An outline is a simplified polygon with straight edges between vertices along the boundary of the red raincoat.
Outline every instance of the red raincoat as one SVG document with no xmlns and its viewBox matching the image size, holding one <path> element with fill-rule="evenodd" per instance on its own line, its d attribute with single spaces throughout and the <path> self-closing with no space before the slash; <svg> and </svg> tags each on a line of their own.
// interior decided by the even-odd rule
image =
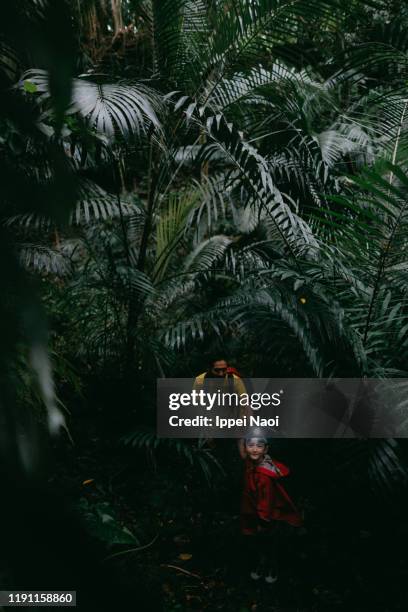
<svg viewBox="0 0 408 612">
<path fill-rule="evenodd" d="M 302 522 L 302 517 L 285 489 L 277 480 L 289 474 L 289 468 L 283 464 L 275 460 L 271 463 L 266 460 L 257 465 L 247 458 L 245 467 L 244 486 L 241 508 L 241 528 L 244 535 L 251 535 L 257 533 L 258 527 L 263 520 L 273 526 L 273 521 L 284 521 L 294 526 L 300 526 Z"/>
</svg>

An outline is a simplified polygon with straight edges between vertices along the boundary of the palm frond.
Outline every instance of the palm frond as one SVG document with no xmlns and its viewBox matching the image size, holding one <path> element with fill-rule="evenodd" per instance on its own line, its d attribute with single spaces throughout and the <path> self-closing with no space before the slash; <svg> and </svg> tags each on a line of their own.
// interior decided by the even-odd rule
<svg viewBox="0 0 408 612">
<path fill-rule="evenodd" d="M 138 135 L 145 134 L 151 125 L 158 130 L 160 125 L 156 112 L 159 107 L 159 98 L 153 91 L 146 86 L 141 84 L 128 85 L 124 84 L 110 84 L 81 77 L 73 80 L 72 87 L 72 102 L 69 110 L 70 114 L 78 113 L 89 125 L 93 129 L 112 140 L 119 134 L 126 138 L 129 134 Z M 21 80 L 21 86 L 27 88 L 30 84 L 39 95 L 39 103 L 45 103 L 50 97 L 48 75 L 46 71 L 38 69 L 31 69 L 24 74 Z M 50 117 L 49 111 L 45 110 L 42 116 L 42 123 L 46 122 Z"/>
<path fill-rule="evenodd" d="M 72 274 L 72 264 L 70 258 L 60 249 L 53 249 L 43 245 L 23 243 L 19 245 L 19 254 L 22 265 L 29 270 L 34 270 L 35 272 L 51 274 L 62 277 Z"/>
<path fill-rule="evenodd" d="M 92 221 L 105 220 L 111 218 L 129 217 L 141 214 L 141 208 L 133 201 L 129 201 L 123 198 L 106 191 L 100 186 L 93 182 L 87 179 L 81 179 L 78 188 L 78 200 L 73 210 L 69 216 L 69 222 L 73 225 L 84 225 Z M 6 225 L 10 227 L 16 227 L 29 232 L 33 230 L 40 231 L 51 231 L 55 226 L 55 222 L 49 218 L 37 213 L 29 213 L 9 217 L 6 221 Z"/>
<path fill-rule="evenodd" d="M 172 254 L 174 250 L 179 244 L 185 232 L 187 220 L 198 198 L 198 192 L 188 191 L 184 193 L 178 194 L 172 193 L 168 199 L 166 209 L 161 211 L 160 218 L 156 227 L 156 258 L 153 273 L 153 278 L 158 281 L 162 280 L 166 272 Z"/>
<path fill-rule="evenodd" d="M 193 440 L 175 439 L 163 439 L 157 438 L 155 432 L 146 428 L 126 434 L 122 439 L 123 444 L 138 450 L 143 450 L 146 452 L 158 452 L 162 450 L 176 454 L 182 461 L 187 463 L 190 467 L 200 471 L 205 478 L 209 485 L 212 480 L 214 470 L 224 471 L 216 458 L 207 447 L 205 439 L 197 441 Z"/>
<path fill-rule="evenodd" d="M 189 254 L 184 263 L 183 270 L 187 272 L 202 272 L 210 270 L 216 262 L 219 262 L 225 255 L 227 249 L 233 240 L 223 235 L 215 235 L 203 241 Z"/>
</svg>

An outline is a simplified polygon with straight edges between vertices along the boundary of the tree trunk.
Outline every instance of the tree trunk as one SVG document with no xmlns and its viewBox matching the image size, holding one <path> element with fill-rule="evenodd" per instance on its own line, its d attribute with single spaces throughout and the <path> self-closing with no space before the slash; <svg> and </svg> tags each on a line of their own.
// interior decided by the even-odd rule
<svg viewBox="0 0 408 612">
<path fill-rule="evenodd" d="M 123 29 L 122 6 L 122 0 L 111 0 L 112 13 L 114 30 L 114 37 Z"/>
</svg>

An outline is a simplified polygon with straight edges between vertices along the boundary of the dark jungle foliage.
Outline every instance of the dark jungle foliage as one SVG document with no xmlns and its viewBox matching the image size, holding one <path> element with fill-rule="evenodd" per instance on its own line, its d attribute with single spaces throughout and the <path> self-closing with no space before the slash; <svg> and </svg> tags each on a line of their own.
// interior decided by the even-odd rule
<svg viewBox="0 0 408 612">
<path fill-rule="evenodd" d="M 219 441 L 159 440 L 155 434 L 155 386 L 157 377 L 192 377 L 205 370 L 209 355 L 224 354 L 247 376 L 405 378 L 408 354 L 407 257 L 408 215 L 408 11 L 405 1 L 321 0 L 18 0 L 4 3 L 0 25 L 1 148 L 0 300 L 0 445 L 4 499 L 0 518 L 2 546 L 0 573 L 3 589 L 78 589 L 83 609 L 130 609 L 137 601 L 154 610 L 326 610 L 405 609 L 402 587 L 408 571 L 406 521 L 407 448 L 403 440 L 279 440 L 273 450 L 293 467 L 292 489 L 306 516 L 305 529 L 285 541 L 286 583 L 273 595 L 253 590 L 242 581 L 241 549 L 236 537 L 241 465 L 234 447 Z"/>
</svg>

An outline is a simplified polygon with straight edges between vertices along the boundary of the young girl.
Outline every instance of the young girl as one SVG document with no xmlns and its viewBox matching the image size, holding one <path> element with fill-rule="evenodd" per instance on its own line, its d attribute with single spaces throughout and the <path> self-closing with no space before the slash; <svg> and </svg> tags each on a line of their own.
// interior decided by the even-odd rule
<svg viewBox="0 0 408 612">
<path fill-rule="evenodd" d="M 263 575 L 267 583 L 271 584 L 277 581 L 277 556 L 278 534 L 282 522 L 295 526 L 300 526 L 303 522 L 300 514 L 279 480 L 289 474 L 289 469 L 283 464 L 270 458 L 267 453 L 268 449 L 267 440 L 262 437 L 251 437 L 245 439 L 245 468 L 244 485 L 241 508 L 241 529 L 245 538 L 252 569 L 250 576 L 255 580 L 259 580 Z"/>
</svg>

